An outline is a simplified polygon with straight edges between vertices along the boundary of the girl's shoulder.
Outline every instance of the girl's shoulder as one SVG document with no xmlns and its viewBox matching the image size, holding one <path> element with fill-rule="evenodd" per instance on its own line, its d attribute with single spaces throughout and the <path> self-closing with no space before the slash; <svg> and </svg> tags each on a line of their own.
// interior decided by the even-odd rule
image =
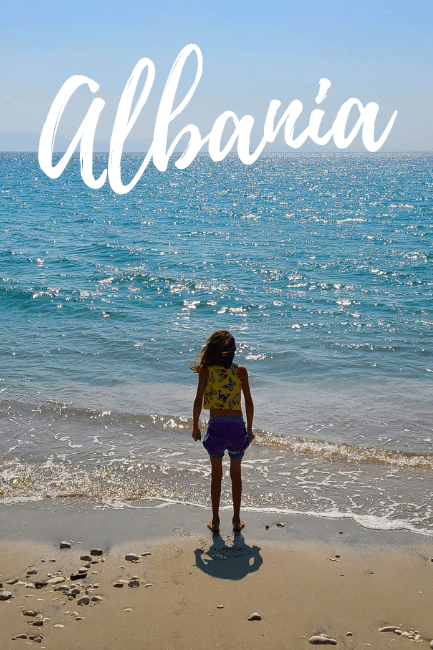
<svg viewBox="0 0 433 650">
<path fill-rule="evenodd" d="M 200 369 L 199 373 L 199 377 L 207 380 L 209 377 L 209 367 L 205 366 L 202 366 Z"/>
<path fill-rule="evenodd" d="M 248 376 L 247 375 L 247 371 L 246 367 L 241 365 L 235 364 L 232 365 L 233 370 L 240 378 Z"/>
</svg>

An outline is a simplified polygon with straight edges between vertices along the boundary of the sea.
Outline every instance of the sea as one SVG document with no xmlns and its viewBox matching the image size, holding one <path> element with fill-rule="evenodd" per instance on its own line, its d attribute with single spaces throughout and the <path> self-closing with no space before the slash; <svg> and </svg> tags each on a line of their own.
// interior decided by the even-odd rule
<svg viewBox="0 0 433 650">
<path fill-rule="evenodd" d="M 62 176 L 52 181 L 40 170 L 36 153 L 1 152 L 0 163 L 0 502 L 83 499 L 99 508 L 164 507 L 176 503 L 210 506 L 210 460 L 201 443 L 191 439 L 192 409 L 198 377 L 188 368 L 215 329 L 228 329 L 237 340 L 236 362 L 247 367 L 255 407 L 254 440 L 243 460 L 243 509 L 289 514 L 310 513 L 324 517 L 351 518 L 369 529 L 406 529 L 433 535 L 433 153 L 268 153 L 247 167 L 233 153 L 217 164 L 203 153 L 185 170 L 178 170 L 172 161 L 164 174 L 150 166 L 134 189 L 126 195 L 116 195 L 107 184 L 98 191 L 87 188 L 80 177 L 79 155 L 75 153 Z M 121 165 L 124 183 L 135 175 L 144 154 L 125 154 Z M 222 507 L 232 504 L 228 459 L 224 461 Z M 95 175 L 107 166 L 107 153 L 96 153 Z M 208 412 L 202 410 L 201 431 L 204 436 Z"/>
</svg>

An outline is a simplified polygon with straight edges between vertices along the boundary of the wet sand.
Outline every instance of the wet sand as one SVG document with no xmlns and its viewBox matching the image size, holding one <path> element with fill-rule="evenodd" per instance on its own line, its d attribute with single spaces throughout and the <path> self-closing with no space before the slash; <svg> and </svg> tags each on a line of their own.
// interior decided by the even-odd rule
<svg viewBox="0 0 433 650">
<path fill-rule="evenodd" d="M 308 640 L 314 635 L 327 634 L 342 648 L 406 649 L 416 637 L 420 647 L 428 648 L 433 635 L 431 611 L 433 600 L 433 540 L 424 536 L 396 531 L 366 531 L 349 520 L 331 520 L 305 516 L 281 516 L 263 513 L 242 513 L 247 525 L 241 535 L 230 534 L 230 512 L 223 512 L 221 536 L 213 536 L 205 527 L 209 511 L 185 506 L 140 510 L 101 510 L 69 503 L 65 504 L 18 504 L 0 507 L 2 543 L 0 547 L 0 592 L 10 591 L 13 597 L 0 603 L 0 648 L 36 647 L 71 650 L 81 648 L 100 650 L 139 648 L 253 648 L 299 649 L 312 647 Z M 403 634 L 377 631 L 384 626 L 398 626 Z M 91 562 L 79 558 L 89 554 L 93 547 L 99 548 L 103 555 L 89 555 Z M 87 569 L 87 577 L 70 579 L 80 568 Z M 137 562 L 124 559 L 131 551 L 139 557 Z M 62 540 L 71 542 L 70 549 L 59 549 Z M 262 620 L 247 620 L 256 611 Z M 87 604 L 77 604 L 82 597 L 91 599 Z M 35 586 L 57 577 L 56 582 Z M 26 610 L 35 612 L 36 616 L 25 615 Z M 21 633 L 28 637 L 13 641 Z M 6 584 L 11 577 L 19 582 Z M 30 641 L 29 636 L 44 637 Z"/>
</svg>

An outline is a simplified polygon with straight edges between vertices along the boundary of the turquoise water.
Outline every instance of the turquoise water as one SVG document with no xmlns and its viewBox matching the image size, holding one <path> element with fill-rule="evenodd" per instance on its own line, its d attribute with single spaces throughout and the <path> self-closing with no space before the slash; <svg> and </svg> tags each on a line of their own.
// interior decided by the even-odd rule
<svg viewBox="0 0 433 650">
<path fill-rule="evenodd" d="M 197 377 L 187 369 L 209 334 L 216 328 L 230 329 L 238 344 L 237 360 L 248 368 L 255 404 L 259 443 L 250 450 L 251 479 L 245 469 L 249 506 L 293 509 L 293 495 L 299 493 L 297 508 L 306 511 L 349 513 L 430 526 L 429 487 L 403 500 L 406 511 L 390 505 L 401 501 L 392 487 L 370 495 L 368 487 L 391 470 L 417 484 L 430 479 L 433 432 L 432 416 L 433 154 L 268 154 L 248 168 L 234 156 L 215 164 L 202 154 L 184 171 L 171 166 L 165 174 L 150 168 L 131 193 L 119 197 L 107 188 L 94 192 L 82 184 L 77 156 L 59 180 L 50 180 L 39 170 L 36 154 L 1 153 L 0 242 L 1 404 L 0 449 L 3 459 L 3 498 L 69 494 L 78 486 L 77 477 L 56 493 L 57 473 L 81 466 L 90 495 L 102 499 L 103 478 L 93 481 L 97 467 L 115 473 L 111 498 L 127 499 L 128 475 L 143 476 L 143 465 L 114 472 L 115 463 L 147 463 L 151 455 L 170 459 L 157 462 L 155 487 L 163 497 L 202 503 L 207 496 L 207 460 L 202 447 L 189 442 L 189 420 Z M 327 496 L 317 480 L 318 465 L 331 475 L 361 470 L 369 475 L 361 494 L 362 508 L 355 509 L 338 479 Z M 139 154 L 127 154 L 123 166 L 125 180 L 139 167 Z M 312 477 L 310 485 L 302 487 L 295 469 L 301 461 Z M 269 492 L 257 481 L 265 454 Z M 201 478 L 195 489 L 189 489 L 191 471 Z M 106 164 L 106 154 L 96 154 L 96 168 Z M 408 500 L 423 510 L 407 515 Z M 24 471 L 36 476 L 25 485 Z M 51 470 L 40 473 L 49 459 Z"/>
</svg>

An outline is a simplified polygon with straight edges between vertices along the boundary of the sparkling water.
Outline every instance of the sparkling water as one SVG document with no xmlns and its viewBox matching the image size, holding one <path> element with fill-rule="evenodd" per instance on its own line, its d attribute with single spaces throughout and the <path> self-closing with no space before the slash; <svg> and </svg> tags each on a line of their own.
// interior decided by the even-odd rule
<svg viewBox="0 0 433 650">
<path fill-rule="evenodd" d="M 48 180 L 38 167 L 37 154 L 0 153 L 2 188 L 0 195 L 0 355 L 0 499 L 16 499 L 81 496 L 108 503 L 139 504 L 148 497 L 209 505 L 209 461 L 204 448 L 191 439 L 191 414 L 197 378 L 188 368 L 210 333 L 219 328 L 230 329 L 237 341 L 236 361 L 247 366 L 255 408 L 256 443 L 247 451 L 243 465 L 245 507 L 354 517 L 364 525 L 432 531 L 433 403 L 432 292 L 433 288 L 432 154 L 267 154 L 248 168 L 233 155 L 216 164 L 203 154 L 185 171 L 171 165 L 165 174 L 151 167 L 128 195 L 118 196 L 107 187 L 97 191 L 82 185 L 77 155 L 59 180 Z M 128 153 L 123 162 L 124 182 L 136 172 L 142 156 Z M 230 478 L 224 478 L 222 501 L 230 505 Z M 106 165 L 106 154 L 95 154 L 95 174 Z"/>
</svg>

